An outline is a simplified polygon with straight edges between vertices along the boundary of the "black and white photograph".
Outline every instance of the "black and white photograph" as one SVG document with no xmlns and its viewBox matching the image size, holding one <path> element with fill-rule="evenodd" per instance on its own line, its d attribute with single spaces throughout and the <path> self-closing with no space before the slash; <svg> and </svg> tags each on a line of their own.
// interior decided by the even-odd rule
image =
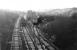
<svg viewBox="0 0 77 50">
<path fill-rule="evenodd" d="M 77 50 L 77 0 L 0 0 L 0 50 Z"/>
</svg>

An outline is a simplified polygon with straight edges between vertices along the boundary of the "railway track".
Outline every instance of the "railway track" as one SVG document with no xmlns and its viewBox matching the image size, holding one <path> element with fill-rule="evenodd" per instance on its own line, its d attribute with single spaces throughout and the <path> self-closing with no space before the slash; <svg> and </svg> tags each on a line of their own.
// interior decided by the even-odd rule
<svg viewBox="0 0 77 50">
<path fill-rule="evenodd" d="M 11 50 L 57 50 L 53 48 L 49 43 L 50 42 L 45 41 L 47 40 L 45 39 L 44 38 L 41 34 L 38 29 L 35 29 L 37 28 L 33 26 L 29 23 L 23 27 L 20 27 L 20 24 L 21 18 L 19 17 L 15 25 L 14 31 L 12 35 L 12 40 L 10 44 L 11 44 L 10 49 Z"/>
</svg>

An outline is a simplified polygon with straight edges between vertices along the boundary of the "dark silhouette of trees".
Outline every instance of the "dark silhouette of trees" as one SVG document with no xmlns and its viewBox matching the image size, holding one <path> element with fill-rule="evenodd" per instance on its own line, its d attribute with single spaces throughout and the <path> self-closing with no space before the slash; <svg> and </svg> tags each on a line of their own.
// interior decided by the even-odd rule
<svg viewBox="0 0 77 50">
<path fill-rule="evenodd" d="M 51 18 L 49 18 L 47 17 L 46 19 L 48 18 L 48 19 L 51 19 L 51 21 L 48 22 L 47 23 L 49 23 L 49 24 L 45 25 L 46 23 L 45 24 L 43 24 L 40 26 L 40 29 L 42 32 L 44 32 L 44 35 L 46 35 L 46 37 L 48 37 L 48 39 L 51 39 L 51 37 L 53 33 L 54 35 L 56 35 L 56 38 L 54 43 L 60 50 L 77 50 L 77 13 L 72 14 L 72 16 L 69 17 L 68 16 L 63 16 L 61 15 L 61 16 L 53 16 L 56 17 L 54 20 L 52 20 L 52 16 L 50 16 Z M 41 27 L 41 26 L 44 26 L 44 27 Z M 40 20 L 41 21 L 41 20 Z M 48 20 L 47 20 L 48 21 Z M 42 22 L 41 23 L 42 23 Z"/>
</svg>

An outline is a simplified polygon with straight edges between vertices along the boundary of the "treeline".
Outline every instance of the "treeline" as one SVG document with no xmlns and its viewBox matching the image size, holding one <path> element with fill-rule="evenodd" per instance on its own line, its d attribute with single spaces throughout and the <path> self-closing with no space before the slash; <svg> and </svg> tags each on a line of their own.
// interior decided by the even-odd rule
<svg viewBox="0 0 77 50">
<path fill-rule="evenodd" d="M 53 17 L 55 17 L 53 21 L 52 20 L 51 18 L 51 23 L 50 21 L 46 26 L 45 24 L 43 25 L 44 24 L 41 25 L 40 28 L 42 32 L 44 32 L 45 37 L 49 39 L 51 39 L 51 37 L 53 34 L 57 36 L 55 36 L 56 38 L 54 44 L 61 50 L 77 50 L 77 13 L 74 13 L 70 16 L 63 16 L 65 15 L 61 16 L 63 15 L 55 16 L 50 16 L 52 18 Z M 41 26 L 44 26 L 45 27 L 41 27 Z M 48 16 L 46 16 L 48 17 L 50 17 Z M 50 18 L 49 18 L 49 19 L 50 19 Z"/>
</svg>

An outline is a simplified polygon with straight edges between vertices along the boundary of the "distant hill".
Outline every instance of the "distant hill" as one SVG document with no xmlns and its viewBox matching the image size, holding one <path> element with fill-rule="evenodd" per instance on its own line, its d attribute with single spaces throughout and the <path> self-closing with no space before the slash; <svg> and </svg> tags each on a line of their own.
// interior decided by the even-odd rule
<svg viewBox="0 0 77 50">
<path fill-rule="evenodd" d="M 42 12 L 37 12 L 39 16 L 40 15 L 45 15 L 43 16 L 48 15 L 52 15 L 50 16 L 57 15 L 66 15 L 67 16 L 71 14 L 72 13 L 77 13 L 77 8 L 67 8 L 63 9 L 55 9 Z"/>
</svg>

